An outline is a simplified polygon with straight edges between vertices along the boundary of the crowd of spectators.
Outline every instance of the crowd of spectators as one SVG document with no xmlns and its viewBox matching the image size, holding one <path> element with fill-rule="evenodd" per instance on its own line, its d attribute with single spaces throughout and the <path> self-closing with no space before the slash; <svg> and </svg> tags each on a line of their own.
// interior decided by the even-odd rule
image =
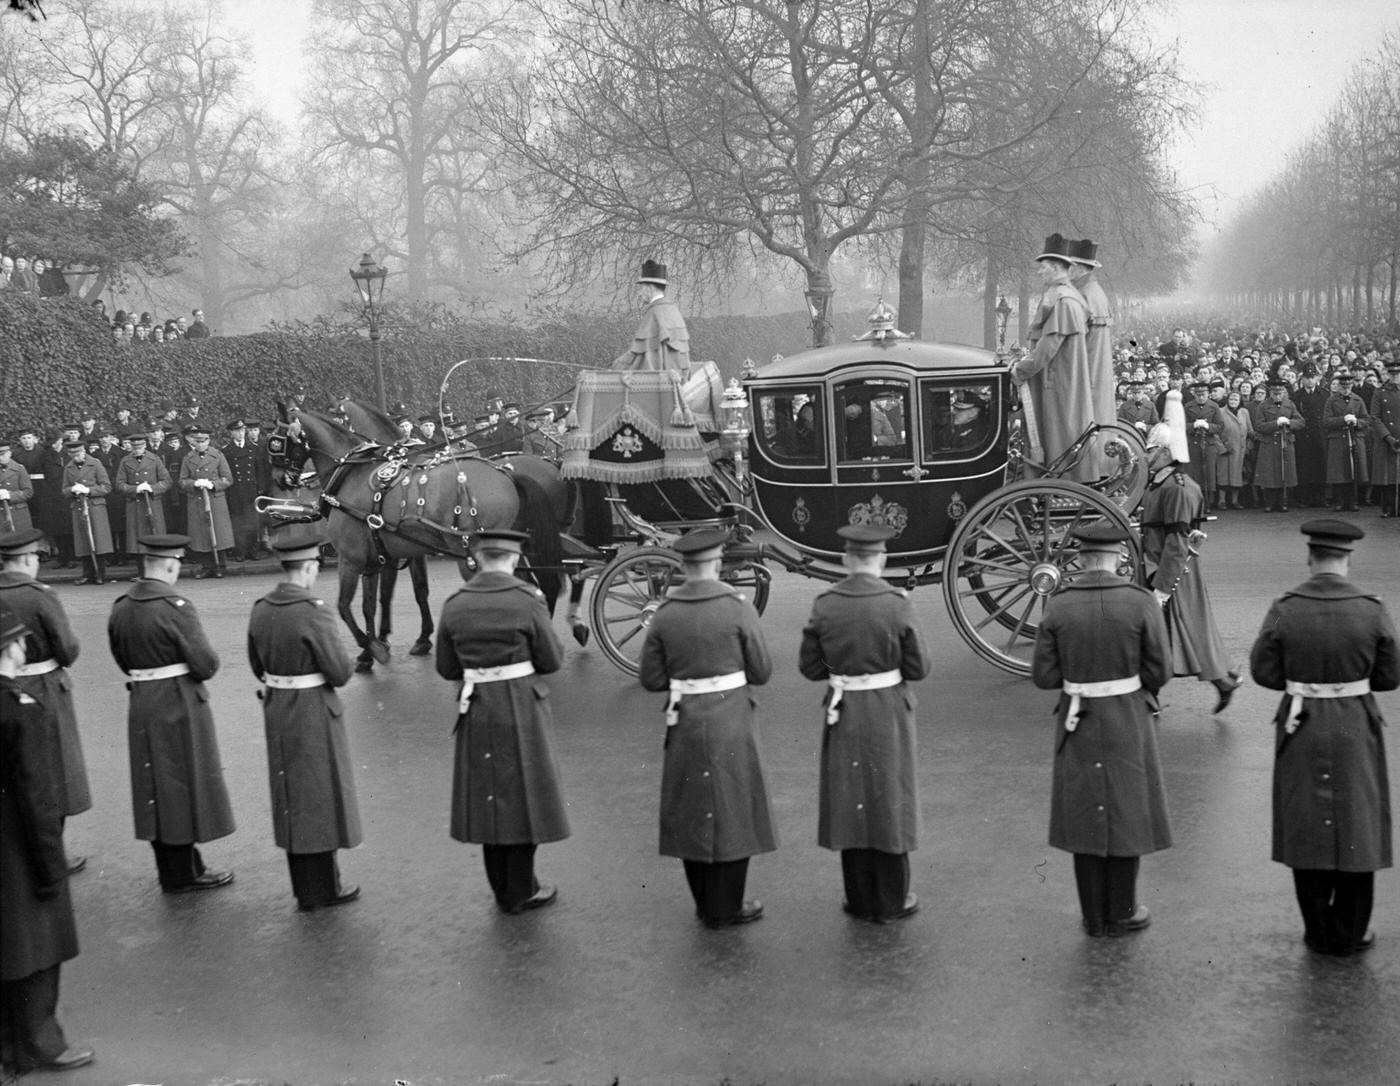
<svg viewBox="0 0 1400 1086">
<path fill-rule="evenodd" d="M 28 293 L 40 297 L 53 297 L 64 296 L 70 293 L 70 288 L 60 265 L 43 258 L 4 254 L 0 256 L 0 290 Z"/>
</svg>

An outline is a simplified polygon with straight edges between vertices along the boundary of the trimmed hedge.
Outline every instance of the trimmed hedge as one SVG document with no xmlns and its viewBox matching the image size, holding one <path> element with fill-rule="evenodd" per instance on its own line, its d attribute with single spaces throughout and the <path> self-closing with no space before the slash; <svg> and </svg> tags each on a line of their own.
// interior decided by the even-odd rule
<svg viewBox="0 0 1400 1086">
<path fill-rule="evenodd" d="M 116 343 L 105 321 L 87 304 L 72 298 L 44 299 L 0 291 L 0 434 L 12 435 L 19 424 L 54 428 L 85 408 L 94 408 L 100 421 L 109 419 L 118 405 L 128 405 L 141 418 L 161 399 L 201 398 L 204 415 L 216 422 L 237 413 L 270 418 L 276 399 L 304 386 L 310 407 L 323 406 L 340 394 L 372 402 L 374 385 L 371 349 L 367 337 L 333 331 L 260 333 L 163 344 Z M 629 341 L 636 318 L 562 314 L 529 326 L 509 321 L 462 321 L 447 328 L 393 327 L 381 339 L 387 398 L 418 411 L 435 408 L 442 378 L 455 362 L 469 357 L 538 358 L 606 368 Z M 701 318 L 689 321 L 693 358 L 717 360 L 726 379 L 737 374 L 746 357 L 762 363 L 776 354 L 792 354 L 809 344 L 805 313 L 755 318 Z M 462 368 L 453 376 L 445 401 L 461 416 L 472 417 L 487 396 L 496 394 L 528 404 L 566 397 L 573 386 L 572 369 L 518 362 L 479 362 Z"/>
</svg>

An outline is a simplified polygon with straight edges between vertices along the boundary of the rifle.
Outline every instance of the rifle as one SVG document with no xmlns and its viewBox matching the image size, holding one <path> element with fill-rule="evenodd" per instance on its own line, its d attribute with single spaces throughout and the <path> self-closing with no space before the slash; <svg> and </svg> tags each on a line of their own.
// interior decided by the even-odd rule
<svg viewBox="0 0 1400 1086">
<path fill-rule="evenodd" d="M 0 502 L 0 506 L 3 510 L 6 531 L 11 532 L 15 531 L 15 524 L 13 519 L 10 500 L 6 499 Z"/>
<path fill-rule="evenodd" d="M 1358 492 L 1357 469 L 1355 454 L 1355 444 L 1352 424 L 1346 422 L 1344 426 L 1347 440 L 1348 454 L 1349 479 L 1351 487 L 1351 495 L 1350 508 L 1355 509 L 1358 505 Z"/>
<path fill-rule="evenodd" d="M 154 532 L 154 519 L 152 503 L 152 497 L 150 492 L 142 492 L 141 497 L 143 500 L 143 511 L 146 534 L 150 534 Z"/>
<path fill-rule="evenodd" d="M 92 563 L 94 571 L 98 570 L 97 564 L 98 554 L 96 548 L 94 531 L 92 526 L 88 495 L 79 495 L 79 503 L 80 515 L 83 522 L 86 537 L 89 547 L 89 557 Z"/>
<path fill-rule="evenodd" d="M 1288 505 L 1288 490 L 1286 466 L 1286 435 L 1288 431 L 1286 427 L 1278 427 L 1278 445 L 1280 481 L 1282 485 L 1282 506 L 1286 509 Z"/>
<path fill-rule="evenodd" d="M 201 488 L 204 511 L 208 529 L 210 534 L 211 556 L 212 569 L 218 570 L 220 563 L 215 522 L 209 488 Z"/>
</svg>

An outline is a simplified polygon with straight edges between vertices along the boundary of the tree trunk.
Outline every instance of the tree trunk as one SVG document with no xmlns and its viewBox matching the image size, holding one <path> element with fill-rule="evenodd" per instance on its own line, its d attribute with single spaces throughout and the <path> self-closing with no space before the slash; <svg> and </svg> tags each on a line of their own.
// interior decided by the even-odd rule
<svg viewBox="0 0 1400 1086">
<path fill-rule="evenodd" d="M 203 290 L 199 308 L 204 310 L 206 323 L 211 331 L 226 332 L 225 289 L 222 263 L 219 258 L 219 240 L 212 231 L 206 229 L 201 232 L 200 245 L 200 259 L 202 267 Z"/>
<path fill-rule="evenodd" d="M 902 230 L 899 264 L 898 328 L 902 331 L 921 337 L 923 333 L 923 274 L 925 259 L 927 201 L 914 195 L 910 200 Z"/>
<path fill-rule="evenodd" d="M 995 259 L 989 250 L 986 262 L 983 295 L 983 321 L 984 347 L 993 351 L 998 347 L 997 334 L 997 324 L 998 316 L 996 312 L 998 277 Z"/>
</svg>

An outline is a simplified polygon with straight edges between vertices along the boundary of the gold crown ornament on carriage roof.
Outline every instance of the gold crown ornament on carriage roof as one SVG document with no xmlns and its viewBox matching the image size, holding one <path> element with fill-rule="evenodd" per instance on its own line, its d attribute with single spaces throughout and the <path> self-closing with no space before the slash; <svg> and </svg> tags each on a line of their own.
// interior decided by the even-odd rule
<svg viewBox="0 0 1400 1086">
<path fill-rule="evenodd" d="M 879 343 L 914 338 L 912 334 L 901 331 L 896 327 L 897 319 L 897 311 L 880 297 L 867 318 L 869 328 L 866 332 L 855 338 L 856 342 L 869 341 Z"/>
</svg>

